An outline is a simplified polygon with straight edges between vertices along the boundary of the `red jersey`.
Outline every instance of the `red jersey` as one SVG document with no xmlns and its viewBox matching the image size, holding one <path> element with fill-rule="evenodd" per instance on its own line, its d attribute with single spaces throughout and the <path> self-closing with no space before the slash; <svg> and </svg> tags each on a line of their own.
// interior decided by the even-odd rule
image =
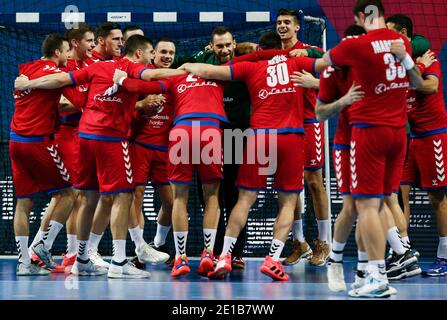
<svg viewBox="0 0 447 320">
<path fill-rule="evenodd" d="M 310 119 L 314 120 L 316 118 L 315 113 L 315 109 L 317 93 L 319 91 L 315 90 L 317 89 L 303 88 L 303 92 L 304 94 L 303 98 L 304 108 L 304 117 L 305 121 Z M 293 47 L 292 46 L 291 50 L 300 49 L 315 49 L 321 52 L 322 53 L 324 53 L 323 49 L 320 48 L 316 46 L 313 46 L 297 41 Z M 314 122 L 316 121 L 311 121 Z"/>
<path fill-rule="evenodd" d="M 325 104 L 331 103 L 343 97 L 349 90 L 352 85 L 352 80 L 350 79 L 348 70 L 344 69 L 335 70 L 333 67 L 329 67 L 321 74 L 318 100 Z M 349 148 L 351 136 L 351 128 L 349 124 L 349 106 L 339 113 L 338 123 L 336 133 L 334 139 L 334 145 L 343 145 Z"/>
<path fill-rule="evenodd" d="M 411 133 L 412 133 L 411 137 L 420 137 L 447 132 L 447 113 L 445 106 L 443 92 L 443 84 L 441 66 L 438 60 L 424 71 L 423 77 L 434 76 L 439 79 L 438 92 L 433 94 L 424 94 L 411 89 L 409 92 L 407 110 L 408 120 L 410 124 Z"/>
<path fill-rule="evenodd" d="M 332 63 L 340 67 L 349 66 L 353 81 L 360 86 L 365 93 L 365 97 L 351 106 L 350 111 L 350 122 L 355 125 L 372 125 L 396 127 L 406 127 L 406 98 L 409 82 L 405 69 L 390 51 L 392 41 L 396 40 L 401 41 L 405 44 L 407 52 L 411 55 L 412 49 L 408 40 L 394 31 L 383 28 L 378 30 L 371 31 L 364 35 L 346 38 L 336 47 L 329 51 Z"/>
<path fill-rule="evenodd" d="M 58 107 L 60 100 L 62 94 L 74 104 L 79 107 L 84 104 L 85 96 L 81 96 L 77 93 L 76 88 L 68 87 L 61 89 L 46 90 L 40 89 L 31 89 L 22 91 L 14 90 L 15 106 L 15 110 L 11 124 L 11 129 L 18 134 L 27 136 L 34 135 L 49 135 L 54 133 L 58 130 L 59 124 L 59 118 Z M 30 79 L 34 79 L 51 74 L 59 73 L 63 72 L 52 60 L 37 60 L 19 65 L 19 73 L 25 75 Z"/>
<path fill-rule="evenodd" d="M 67 124 L 73 126 L 78 126 L 82 114 L 81 110 L 77 111 L 63 113 L 60 113 L 60 120 L 61 124 Z M 63 68 L 65 72 L 79 70 L 89 65 L 83 60 L 68 59 L 66 68 Z M 88 90 L 88 85 L 83 85 L 76 87 L 80 94 L 87 94 Z"/>
<path fill-rule="evenodd" d="M 142 71 L 146 69 L 145 64 L 132 62 L 128 59 L 122 59 L 118 61 L 107 61 L 95 63 L 86 68 L 77 71 L 69 72 L 75 85 L 80 85 L 90 83 L 87 103 L 79 125 L 79 136 L 90 139 L 101 140 L 120 140 L 127 139 L 129 129 L 135 105 L 138 98 L 138 94 L 132 93 L 120 88 L 113 83 L 113 74 L 117 68 L 126 72 L 131 77 L 138 78 Z M 112 87 L 117 91 L 110 95 L 105 95 L 105 92 Z"/>
<path fill-rule="evenodd" d="M 92 50 L 92 56 L 91 58 L 87 58 L 85 59 L 85 63 L 88 65 L 90 65 L 97 62 L 104 61 L 112 60 L 113 58 L 112 56 L 106 57 L 102 55 L 95 50 Z"/>
<path fill-rule="evenodd" d="M 171 95 L 175 106 L 174 117 L 174 126 L 179 121 L 184 119 L 199 118 L 208 118 L 217 119 L 221 121 L 228 122 L 224 109 L 223 85 L 216 81 L 203 79 L 192 74 L 170 77 L 162 81 L 166 87 L 166 92 Z"/>
<path fill-rule="evenodd" d="M 250 126 L 254 129 L 277 129 L 279 133 L 304 133 L 303 124 L 303 112 L 302 93 L 301 88 L 293 86 L 288 75 L 294 71 L 300 71 L 305 70 L 309 72 L 314 72 L 314 59 L 304 58 L 288 58 L 284 55 L 279 55 L 268 61 L 260 61 L 256 63 L 250 62 L 243 62 L 230 65 L 233 80 L 240 80 L 245 82 L 249 91 L 252 105 L 252 114 L 250 120 Z"/>
</svg>

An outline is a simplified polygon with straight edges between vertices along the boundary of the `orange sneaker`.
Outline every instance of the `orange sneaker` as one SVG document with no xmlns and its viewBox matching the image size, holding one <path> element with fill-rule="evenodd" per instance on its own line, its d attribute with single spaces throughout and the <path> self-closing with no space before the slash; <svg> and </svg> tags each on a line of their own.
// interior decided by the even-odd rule
<svg viewBox="0 0 447 320">
<path fill-rule="evenodd" d="M 173 267 L 171 272 L 171 276 L 175 277 L 187 274 L 190 272 L 190 268 L 188 264 L 188 258 L 185 256 L 187 255 L 181 255 L 176 259 Z"/>
<path fill-rule="evenodd" d="M 208 273 L 208 278 L 213 279 L 223 279 L 226 275 L 232 271 L 232 260 L 231 253 L 227 253 L 226 255 L 222 256 L 223 255 L 220 256 L 218 261 L 214 270 Z"/>
<path fill-rule="evenodd" d="M 77 255 L 76 253 L 70 256 L 68 254 L 64 254 L 63 256 L 63 260 L 62 261 L 61 266 L 65 268 L 66 272 L 69 273 L 72 267 L 76 260 Z"/>
<path fill-rule="evenodd" d="M 212 250 L 209 248 L 205 248 L 202 253 L 199 268 L 197 269 L 197 273 L 202 276 L 207 277 L 208 273 L 213 271 L 214 267 L 214 258 Z"/>
<path fill-rule="evenodd" d="M 260 273 L 261 272 L 275 280 L 282 281 L 288 281 L 289 277 L 284 271 L 283 267 L 278 259 L 278 261 L 273 260 L 270 256 L 266 256 L 265 260 L 263 264 L 260 269 Z"/>
</svg>

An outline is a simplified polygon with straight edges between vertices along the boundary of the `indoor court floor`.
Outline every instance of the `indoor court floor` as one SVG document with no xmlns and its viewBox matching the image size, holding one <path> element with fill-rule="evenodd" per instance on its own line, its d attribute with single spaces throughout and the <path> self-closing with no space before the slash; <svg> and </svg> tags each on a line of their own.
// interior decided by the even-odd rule
<svg viewBox="0 0 447 320">
<path fill-rule="evenodd" d="M 293 266 L 285 267 L 290 277 L 289 282 L 283 283 L 273 281 L 258 271 L 262 263 L 262 259 L 246 259 L 246 270 L 236 270 L 222 282 L 201 277 L 195 273 L 198 263 L 197 259 L 190 259 L 191 273 L 176 280 L 170 276 L 170 270 L 166 265 L 146 267 L 152 274 L 151 278 L 144 280 L 129 280 L 109 279 L 105 276 L 95 277 L 77 277 L 66 274 L 53 274 L 49 276 L 31 277 L 15 277 L 16 258 L 6 257 L 0 260 L 0 300 L 158 300 L 344 300 L 349 299 L 347 292 L 335 293 L 328 289 L 326 281 L 326 267 L 314 267 L 303 261 Z M 389 300 L 447 300 L 447 276 L 438 278 L 429 278 L 417 276 L 412 278 L 391 283 L 399 292 Z M 357 263 L 353 260 L 347 260 L 345 264 L 345 276 L 348 286 L 353 282 L 355 273 L 351 272 Z M 431 262 L 423 259 L 420 263 L 422 269 L 427 268 Z"/>
</svg>

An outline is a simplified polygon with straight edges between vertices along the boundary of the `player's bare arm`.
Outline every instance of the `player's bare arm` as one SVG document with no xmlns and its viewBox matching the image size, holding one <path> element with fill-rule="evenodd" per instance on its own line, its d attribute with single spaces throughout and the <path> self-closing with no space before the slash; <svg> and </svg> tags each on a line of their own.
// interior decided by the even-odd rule
<svg viewBox="0 0 447 320">
<path fill-rule="evenodd" d="M 419 69 L 414 62 L 409 54 L 407 53 L 406 48 L 404 43 L 399 41 L 394 41 L 391 46 L 391 51 L 401 62 L 407 71 L 408 76 L 410 81 L 410 84 L 413 88 L 418 89 L 422 86 L 423 80 Z"/>
<path fill-rule="evenodd" d="M 429 75 L 429 76 L 422 78 L 424 79 L 421 87 L 417 91 L 427 95 L 432 94 L 434 94 L 438 92 L 439 84 L 439 78 L 433 75 Z M 421 64 L 426 68 L 430 67 L 433 63 L 433 62 L 438 61 L 437 60 L 434 53 L 430 50 L 423 55 L 423 56 L 418 58 L 416 62 L 419 64 L 417 65 Z"/>
<path fill-rule="evenodd" d="M 72 85 L 73 81 L 68 73 L 56 73 L 58 74 L 53 74 L 45 76 L 31 80 L 24 76 L 20 76 L 16 78 L 15 83 L 15 89 L 19 90 L 36 89 L 54 89 L 63 87 L 68 85 Z"/>
<path fill-rule="evenodd" d="M 301 72 L 293 72 L 293 73 L 290 77 L 293 82 L 294 82 L 294 86 L 299 86 L 305 88 L 319 89 L 320 79 L 316 78 L 310 73 L 304 70 Z"/>
<path fill-rule="evenodd" d="M 171 77 L 173 76 L 177 76 L 186 74 L 185 70 L 175 69 L 157 68 L 159 69 L 148 69 L 144 70 L 141 74 L 141 80 L 148 81 L 154 80 Z"/>
<path fill-rule="evenodd" d="M 347 107 L 360 100 L 364 98 L 365 94 L 361 89 L 361 86 L 356 86 L 358 85 L 353 84 L 348 92 L 343 97 L 332 103 L 326 104 L 322 103 L 321 101 L 317 100 L 316 110 L 316 117 L 318 121 L 324 121 L 329 119 L 336 114 L 340 112 Z"/>
<path fill-rule="evenodd" d="M 191 73 L 204 79 L 211 79 L 224 81 L 228 81 L 232 80 L 230 66 L 217 66 L 199 63 L 187 63 L 180 67 L 181 70 L 185 70 L 187 73 Z"/>
</svg>

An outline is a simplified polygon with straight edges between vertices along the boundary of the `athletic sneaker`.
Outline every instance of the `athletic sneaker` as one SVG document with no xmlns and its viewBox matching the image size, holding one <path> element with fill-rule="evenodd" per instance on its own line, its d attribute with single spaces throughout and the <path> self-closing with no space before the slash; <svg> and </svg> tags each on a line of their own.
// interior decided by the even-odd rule
<svg viewBox="0 0 447 320">
<path fill-rule="evenodd" d="M 349 290 L 349 296 L 354 297 L 379 298 L 385 298 L 390 297 L 392 293 L 395 289 L 390 287 L 386 278 L 382 278 L 377 275 L 368 274 L 364 282 L 364 285 L 357 289 Z"/>
<path fill-rule="evenodd" d="M 71 269 L 71 274 L 79 276 L 98 276 L 107 274 L 107 268 L 96 266 L 90 259 L 86 260 L 82 260 L 79 258 L 77 258 Z"/>
<path fill-rule="evenodd" d="M 33 252 L 31 256 L 31 263 L 36 265 L 40 267 L 48 270 L 52 273 L 64 273 L 65 271 L 65 267 L 64 267 L 59 264 L 54 260 L 53 261 L 55 264 L 55 268 L 51 268 L 47 267 L 43 261 Z"/>
<path fill-rule="evenodd" d="M 316 241 L 315 239 L 315 248 L 312 255 L 311 259 L 309 261 L 310 264 L 316 266 L 321 266 L 325 265 L 326 262 L 329 257 L 330 251 L 329 245 L 326 241 L 322 241 L 317 239 Z"/>
<path fill-rule="evenodd" d="M 150 246 L 146 243 L 142 243 L 144 244 L 139 247 L 141 248 L 136 248 L 135 251 L 138 257 L 139 262 L 142 263 L 150 263 L 154 265 L 156 265 L 164 263 L 169 259 L 169 254 L 159 251 Z"/>
<path fill-rule="evenodd" d="M 160 246 L 159 247 L 155 246 L 154 242 L 150 242 L 149 245 L 150 246 L 154 249 L 160 252 L 163 252 L 169 255 L 169 259 L 164 263 L 168 265 L 173 265 L 175 257 L 175 254 L 170 250 L 166 244 L 164 244 Z"/>
<path fill-rule="evenodd" d="M 139 279 L 148 278 L 151 276 L 150 272 L 136 268 L 135 265 L 130 262 L 126 259 L 122 263 L 118 263 L 112 260 L 107 274 L 108 278 L 117 279 Z"/>
<path fill-rule="evenodd" d="M 328 286 L 330 290 L 335 292 L 344 291 L 346 290 L 346 284 L 344 278 L 343 262 L 336 262 L 330 259 L 327 265 L 327 270 Z"/>
<path fill-rule="evenodd" d="M 17 264 L 16 271 L 16 275 L 19 276 L 34 276 L 49 275 L 50 271 L 32 263 L 28 264 L 25 264 L 20 262 Z"/>
<path fill-rule="evenodd" d="M 214 258 L 212 250 L 209 248 L 205 248 L 202 253 L 200 262 L 199 267 L 197 270 L 197 273 L 202 276 L 207 277 L 208 273 L 213 271 L 214 267 Z"/>
<path fill-rule="evenodd" d="M 418 275 L 422 273 L 422 271 L 418 263 L 414 263 L 410 265 L 403 269 L 398 270 L 390 272 L 387 272 L 387 278 L 390 280 L 399 280 L 407 278 Z"/>
<path fill-rule="evenodd" d="M 97 249 L 90 248 L 92 249 L 88 249 L 88 254 L 89 258 L 92 262 L 92 263 L 98 267 L 106 268 L 108 269 L 110 265 L 109 263 L 104 260 L 103 259 L 101 255 L 99 254 Z"/>
<path fill-rule="evenodd" d="M 271 256 L 266 256 L 266 257 L 263 264 L 260 269 L 260 272 L 270 277 L 274 280 L 283 281 L 288 281 L 289 277 L 284 271 L 284 268 L 282 264 L 281 264 L 279 260 L 277 261 L 273 260 Z"/>
<path fill-rule="evenodd" d="M 144 263 L 140 263 L 139 260 L 138 256 L 134 256 L 136 257 L 133 257 L 130 261 L 135 267 L 141 270 L 145 270 L 146 268 L 146 264 Z"/>
<path fill-rule="evenodd" d="M 400 255 L 394 252 L 392 258 L 387 261 L 386 265 L 387 273 L 394 272 L 405 268 L 411 265 L 412 264 L 417 263 L 417 259 L 410 250 L 407 250 L 404 254 Z"/>
<path fill-rule="evenodd" d="M 243 257 L 233 257 L 232 262 L 232 268 L 235 269 L 244 269 L 245 267 L 245 263 L 243 259 Z"/>
<path fill-rule="evenodd" d="M 214 271 L 208 273 L 208 278 L 213 279 L 224 279 L 225 276 L 232 271 L 232 260 L 231 253 L 227 253 L 227 254 L 223 256 L 221 255 L 215 267 Z"/>
<path fill-rule="evenodd" d="M 191 269 L 190 271 L 189 263 L 188 259 L 186 255 L 181 255 L 175 260 L 174 265 L 171 271 L 171 276 L 175 277 L 183 275 L 190 273 Z"/>
<path fill-rule="evenodd" d="M 351 289 L 356 290 L 354 289 L 358 289 L 361 287 L 365 284 L 366 275 L 366 271 L 356 270 L 355 279 L 354 283 L 351 284 Z"/>
<path fill-rule="evenodd" d="M 74 264 L 76 260 L 77 255 L 76 253 L 72 255 L 71 256 L 67 254 L 64 254 L 61 266 L 66 267 L 70 267 Z"/>
<path fill-rule="evenodd" d="M 436 277 L 439 276 L 443 276 L 447 275 L 447 259 L 436 258 L 432 265 L 431 265 L 429 269 L 423 271 L 423 275 L 426 276 Z"/>
<path fill-rule="evenodd" d="M 32 247 L 32 250 L 36 255 L 43 263 L 46 267 L 48 269 L 54 269 L 56 268 L 56 264 L 53 259 L 51 254 L 45 247 L 43 241 L 39 241 L 36 245 Z"/>
<path fill-rule="evenodd" d="M 293 244 L 292 253 L 285 259 L 281 262 L 285 265 L 293 265 L 297 263 L 302 259 L 307 259 L 309 260 L 312 256 L 313 253 L 312 250 L 306 241 L 302 242 L 300 242 L 297 240 L 293 240 Z"/>
</svg>

